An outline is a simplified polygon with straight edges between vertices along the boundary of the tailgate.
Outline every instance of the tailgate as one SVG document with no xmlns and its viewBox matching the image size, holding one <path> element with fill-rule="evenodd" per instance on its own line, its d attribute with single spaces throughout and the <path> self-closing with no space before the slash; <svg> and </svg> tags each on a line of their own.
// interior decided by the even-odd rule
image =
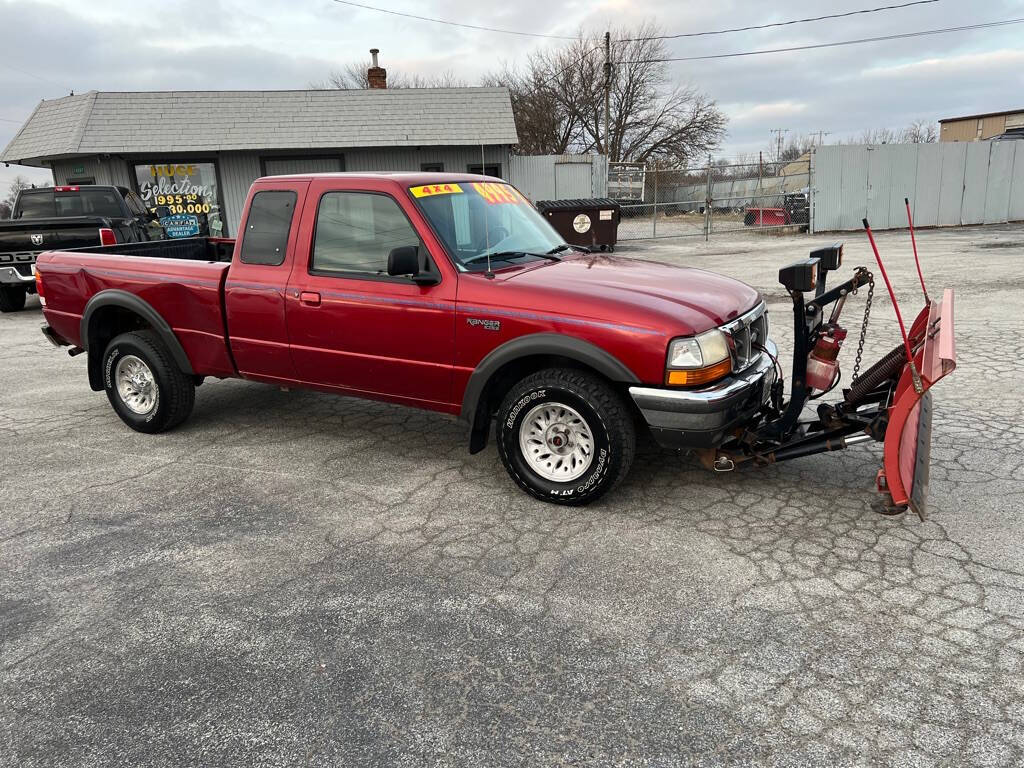
<svg viewBox="0 0 1024 768">
<path fill-rule="evenodd" d="M 61 218 L 27 219 L 0 223 L 0 254 L 27 253 L 37 253 L 47 250 L 62 250 L 100 244 L 99 228 L 111 226 L 108 220 L 100 217 L 70 217 Z"/>
</svg>

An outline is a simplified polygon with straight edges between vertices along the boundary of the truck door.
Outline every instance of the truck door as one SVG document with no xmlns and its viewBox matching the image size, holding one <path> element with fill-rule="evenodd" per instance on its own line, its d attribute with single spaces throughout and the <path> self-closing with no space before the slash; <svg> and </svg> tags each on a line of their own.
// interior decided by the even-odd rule
<svg viewBox="0 0 1024 768">
<path fill-rule="evenodd" d="M 237 369 L 244 377 L 271 382 L 289 382 L 296 377 L 289 350 L 285 310 L 285 291 L 293 261 L 288 255 L 294 253 L 299 231 L 299 219 L 294 213 L 302 207 L 309 181 L 283 181 L 253 186 L 240 226 L 239 241 L 225 283 L 225 308 L 230 346 Z"/>
<path fill-rule="evenodd" d="M 386 273 L 389 251 L 400 246 L 427 247 L 411 221 L 421 220 L 409 201 L 391 195 L 394 185 L 365 181 L 366 189 L 338 189 L 338 180 L 323 179 L 312 183 L 305 219 L 309 224 L 309 246 L 297 252 L 287 298 L 287 317 L 292 356 L 300 378 L 309 383 L 449 411 L 453 409 L 451 392 L 454 357 L 454 310 L 457 279 L 446 260 L 437 285 L 418 285 L 408 277 L 391 277 Z"/>
</svg>

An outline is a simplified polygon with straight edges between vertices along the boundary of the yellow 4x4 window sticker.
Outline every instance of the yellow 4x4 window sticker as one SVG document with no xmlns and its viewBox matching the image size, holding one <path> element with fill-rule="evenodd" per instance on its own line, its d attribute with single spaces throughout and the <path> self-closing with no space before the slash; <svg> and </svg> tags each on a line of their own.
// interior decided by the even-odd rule
<svg viewBox="0 0 1024 768">
<path fill-rule="evenodd" d="M 459 194 L 463 192 L 458 183 L 441 183 L 439 184 L 433 184 L 411 187 L 410 191 L 414 197 L 420 198 L 444 194 Z"/>
</svg>

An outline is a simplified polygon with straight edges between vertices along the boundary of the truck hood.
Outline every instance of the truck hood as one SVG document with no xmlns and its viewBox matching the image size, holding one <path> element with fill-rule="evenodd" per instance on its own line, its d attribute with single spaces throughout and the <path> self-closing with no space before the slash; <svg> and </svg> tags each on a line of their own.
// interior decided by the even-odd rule
<svg viewBox="0 0 1024 768">
<path fill-rule="evenodd" d="M 759 292 L 740 281 L 703 270 L 602 254 L 588 254 L 536 265 L 501 275 L 509 282 L 544 300 L 544 309 L 553 310 L 560 307 L 567 314 L 593 314 L 599 316 L 614 312 L 626 314 L 636 323 L 661 327 L 668 322 L 677 333 L 684 335 L 695 334 L 726 323 L 752 308 L 760 299 Z"/>
</svg>

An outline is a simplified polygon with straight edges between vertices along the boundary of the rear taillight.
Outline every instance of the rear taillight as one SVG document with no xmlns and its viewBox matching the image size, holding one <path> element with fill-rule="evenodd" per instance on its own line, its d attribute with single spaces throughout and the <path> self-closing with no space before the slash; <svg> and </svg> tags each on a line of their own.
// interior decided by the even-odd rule
<svg viewBox="0 0 1024 768">
<path fill-rule="evenodd" d="M 113 245 L 117 244 L 117 240 L 114 231 L 109 228 L 100 228 L 99 231 L 101 246 Z"/>
</svg>

